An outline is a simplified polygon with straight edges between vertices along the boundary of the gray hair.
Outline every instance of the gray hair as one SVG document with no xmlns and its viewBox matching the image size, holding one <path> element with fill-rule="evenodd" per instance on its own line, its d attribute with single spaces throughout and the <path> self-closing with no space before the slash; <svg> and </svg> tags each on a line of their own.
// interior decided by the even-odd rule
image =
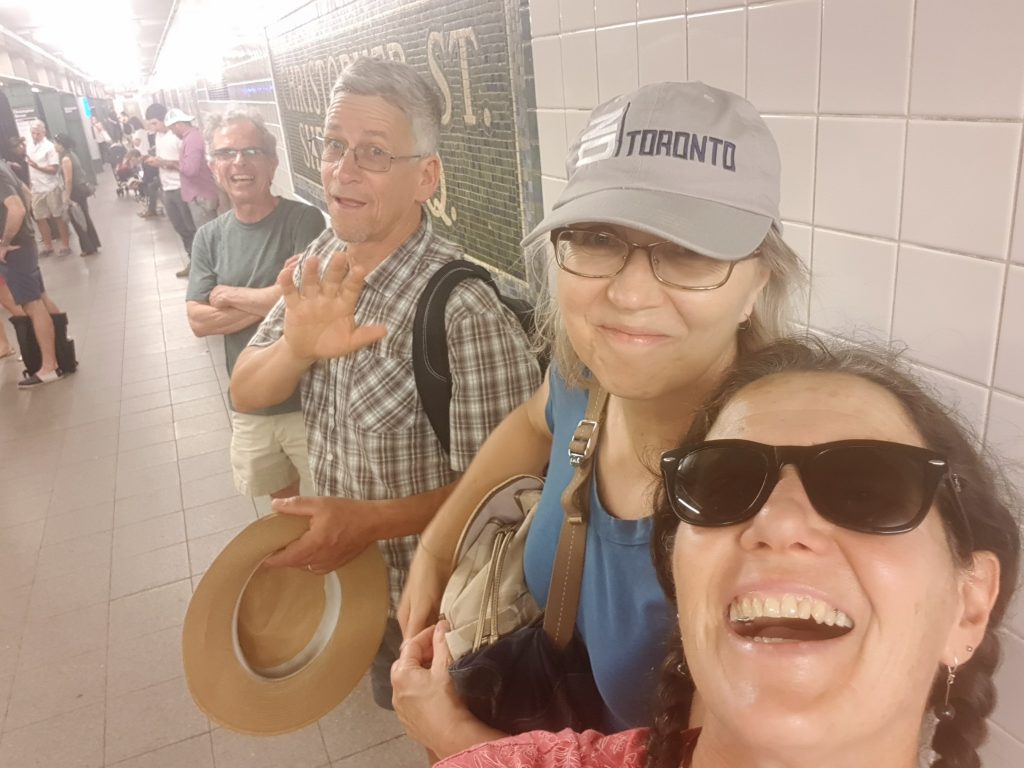
<svg viewBox="0 0 1024 768">
<path fill-rule="evenodd" d="M 795 318 L 793 307 L 796 298 L 802 294 L 807 282 L 806 269 L 798 256 L 782 238 L 778 229 L 773 224 L 758 249 L 760 263 L 768 274 L 768 279 L 757 300 L 749 319 L 749 328 L 737 331 L 737 359 L 742 360 L 745 356 L 790 333 L 789 322 Z M 585 367 L 572 346 L 564 325 L 553 284 L 557 270 L 552 242 L 546 237 L 540 239 L 526 255 L 531 284 L 538 293 L 535 311 L 537 332 L 535 342 L 536 352 L 549 350 L 553 361 L 570 387 L 586 388 Z"/>
<path fill-rule="evenodd" d="M 45 123 L 40 119 L 36 119 L 30 122 L 30 128 L 42 128 L 45 134 L 47 131 L 47 127 Z"/>
<path fill-rule="evenodd" d="M 403 112 L 410 121 L 415 143 L 415 152 L 422 154 L 432 154 L 437 152 L 443 107 L 440 94 L 413 68 L 401 62 L 367 57 L 360 57 L 345 69 L 335 81 L 331 94 L 332 103 L 344 93 L 366 96 L 378 96 Z"/>
<path fill-rule="evenodd" d="M 276 138 L 273 133 L 269 131 L 263 118 L 259 113 L 251 110 L 231 110 L 225 113 L 214 113 L 207 118 L 204 135 L 207 148 L 212 148 L 213 138 L 217 131 L 231 125 L 243 122 L 249 122 L 259 132 L 262 138 L 263 147 L 269 156 L 277 161 Z"/>
</svg>

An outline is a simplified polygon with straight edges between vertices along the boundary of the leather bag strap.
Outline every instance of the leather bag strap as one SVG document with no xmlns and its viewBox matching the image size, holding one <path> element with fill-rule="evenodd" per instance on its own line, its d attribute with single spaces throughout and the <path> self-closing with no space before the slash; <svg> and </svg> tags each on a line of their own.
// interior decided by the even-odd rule
<svg viewBox="0 0 1024 768">
<path fill-rule="evenodd" d="M 577 615 L 584 562 L 595 451 L 609 395 L 598 384 L 590 388 L 585 416 L 579 423 L 569 445 L 568 453 L 569 463 L 575 467 L 574 476 L 563 493 L 561 499 L 564 515 L 545 608 L 544 630 L 557 648 L 564 649 L 572 639 Z"/>
</svg>

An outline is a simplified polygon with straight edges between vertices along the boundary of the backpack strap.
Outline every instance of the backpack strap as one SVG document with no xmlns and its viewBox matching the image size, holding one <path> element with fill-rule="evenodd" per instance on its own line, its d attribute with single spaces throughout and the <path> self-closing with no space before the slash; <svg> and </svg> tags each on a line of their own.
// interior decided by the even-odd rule
<svg viewBox="0 0 1024 768">
<path fill-rule="evenodd" d="M 446 263 L 431 276 L 417 303 L 412 336 L 412 357 L 414 377 L 419 398 L 433 430 L 446 453 L 450 453 L 450 404 L 452 393 L 452 382 L 445 315 L 447 301 L 457 285 L 467 279 L 479 279 L 490 285 L 500 300 L 504 300 L 489 271 L 481 266 L 462 259 Z"/>
</svg>

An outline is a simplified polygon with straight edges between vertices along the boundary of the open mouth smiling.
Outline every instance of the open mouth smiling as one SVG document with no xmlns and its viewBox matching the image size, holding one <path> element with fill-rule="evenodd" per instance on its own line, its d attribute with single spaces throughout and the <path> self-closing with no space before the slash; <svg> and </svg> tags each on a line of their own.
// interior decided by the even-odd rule
<svg viewBox="0 0 1024 768">
<path fill-rule="evenodd" d="M 819 598 L 797 594 L 767 595 L 760 593 L 752 593 L 734 598 L 728 607 L 728 620 L 731 630 L 740 637 L 760 643 L 772 644 L 777 643 L 816 642 L 834 639 L 842 636 L 853 630 L 854 622 L 847 614 Z"/>
</svg>

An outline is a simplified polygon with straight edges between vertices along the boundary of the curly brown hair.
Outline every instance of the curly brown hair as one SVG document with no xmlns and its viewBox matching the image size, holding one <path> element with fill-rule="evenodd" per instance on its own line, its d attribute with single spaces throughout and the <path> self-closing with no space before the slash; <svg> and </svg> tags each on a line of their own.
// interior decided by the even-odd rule
<svg viewBox="0 0 1024 768">
<path fill-rule="evenodd" d="M 957 418 L 919 385 L 890 350 L 829 344 L 815 337 L 782 339 L 744 357 L 725 377 L 717 390 L 698 413 L 684 442 L 703 440 L 726 405 L 746 386 L 771 375 L 805 372 L 849 374 L 877 384 L 897 398 L 928 447 L 944 455 L 960 480 L 960 501 L 967 514 L 969 531 L 954 523 L 958 516 L 949 490 L 943 487 L 936 498 L 951 551 L 964 569 L 969 566 L 973 551 L 991 551 L 1000 562 L 999 590 L 983 640 L 968 663 L 962 666 L 949 695 L 957 713 L 952 720 L 937 722 L 931 744 L 937 758 L 931 768 L 980 768 L 977 749 L 987 735 L 986 719 L 995 706 L 996 696 L 992 677 L 1001 653 L 997 632 L 1018 582 L 1021 551 L 1020 527 L 1011 509 L 1021 509 L 1013 491 L 997 471 L 995 462 L 981 455 Z M 685 653 L 677 630 L 659 682 L 656 716 L 649 738 L 647 768 L 678 767 L 681 757 L 681 735 L 687 727 L 694 690 L 692 680 L 685 673 Z M 679 522 L 673 514 L 662 489 L 656 502 L 652 538 L 652 551 L 658 578 L 670 600 L 675 601 L 671 572 L 672 549 Z M 928 702 L 941 705 L 946 693 L 945 670 L 938 670 Z"/>
</svg>

